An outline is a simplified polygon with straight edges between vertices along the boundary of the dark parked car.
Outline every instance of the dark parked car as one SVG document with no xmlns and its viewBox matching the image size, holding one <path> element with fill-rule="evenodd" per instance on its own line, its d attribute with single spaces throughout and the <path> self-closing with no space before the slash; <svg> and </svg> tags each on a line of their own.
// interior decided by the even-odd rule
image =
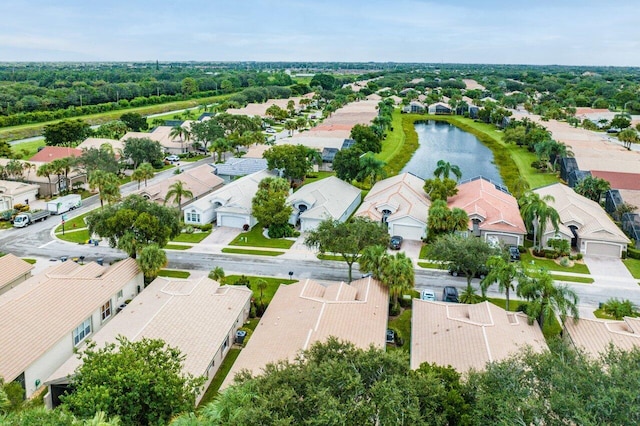
<svg viewBox="0 0 640 426">
<path fill-rule="evenodd" d="M 390 344 L 394 344 L 395 342 L 395 331 L 390 329 L 387 329 L 386 334 L 386 343 Z"/>
<path fill-rule="evenodd" d="M 522 258 L 521 257 L 519 250 L 517 246 L 509 246 L 509 253 L 510 261 L 518 261 Z"/>
<path fill-rule="evenodd" d="M 466 276 L 465 272 L 460 270 L 457 266 L 458 265 L 451 265 L 448 270 L 449 274 L 456 277 L 461 276 Z M 475 278 L 484 279 L 489 271 L 485 268 L 484 268 L 475 273 Z"/>
<path fill-rule="evenodd" d="M 442 300 L 445 302 L 459 303 L 458 295 L 458 292 L 456 288 L 452 286 L 445 286 L 443 290 L 443 295 Z"/>
<path fill-rule="evenodd" d="M 391 249 L 398 250 L 400 249 L 403 241 L 403 237 L 401 236 L 392 236 L 390 240 L 390 244 L 389 245 Z"/>
</svg>

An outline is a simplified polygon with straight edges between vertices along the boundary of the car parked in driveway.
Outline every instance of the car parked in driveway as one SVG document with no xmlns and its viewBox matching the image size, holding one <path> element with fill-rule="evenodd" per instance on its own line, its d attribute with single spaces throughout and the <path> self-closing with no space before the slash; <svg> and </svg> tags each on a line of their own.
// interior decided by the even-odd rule
<svg viewBox="0 0 640 426">
<path fill-rule="evenodd" d="M 398 250 L 400 249 L 403 241 L 403 237 L 401 236 L 392 236 L 390 240 L 390 242 L 389 246 L 391 249 Z"/>
<path fill-rule="evenodd" d="M 165 156 L 165 160 L 171 162 L 173 162 L 180 161 L 180 157 L 177 155 L 170 155 L 166 157 Z"/>
<path fill-rule="evenodd" d="M 509 246 L 508 251 L 509 249 L 509 255 L 510 261 L 518 261 L 522 258 L 521 257 L 519 250 L 517 246 Z"/>
<path fill-rule="evenodd" d="M 457 289 L 455 287 L 451 286 L 445 286 L 443 289 L 443 295 L 442 300 L 445 302 L 457 303 L 459 302 L 458 293 Z"/>
<path fill-rule="evenodd" d="M 264 131 L 267 133 L 274 134 L 278 132 L 274 129 L 272 128 L 268 128 Z"/>
</svg>

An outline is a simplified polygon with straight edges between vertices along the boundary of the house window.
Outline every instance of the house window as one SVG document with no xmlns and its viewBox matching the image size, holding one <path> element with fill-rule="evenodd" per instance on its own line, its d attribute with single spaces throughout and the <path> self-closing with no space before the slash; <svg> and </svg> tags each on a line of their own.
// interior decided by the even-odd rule
<svg viewBox="0 0 640 426">
<path fill-rule="evenodd" d="M 73 338 L 74 346 L 76 346 L 91 334 L 91 317 L 89 317 L 73 331 Z"/>
<path fill-rule="evenodd" d="M 108 300 L 101 308 L 101 321 L 105 321 L 107 319 L 111 316 L 112 309 L 111 304 L 111 300 Z"/>
<path fill-rule="evenodd" d="M 117 298 L 120 299 L 123 297 L 123 290 L 120 290 L 117 294 Z"/>
<path fill-rule="evenodd" d="M 222 348 L 222 352 L 223 352 L 228 348 L 229 344 L 229 336 L 227 335 L 223 343 Z"/>
<path fill-rule="evenodd" d="M 199 213 L 191 212 L 187 212 L 186 217 L 187 218 L 187 222 L 194 222 L 199 223 L 200 221 L 200 215 Z"/>
</svg>

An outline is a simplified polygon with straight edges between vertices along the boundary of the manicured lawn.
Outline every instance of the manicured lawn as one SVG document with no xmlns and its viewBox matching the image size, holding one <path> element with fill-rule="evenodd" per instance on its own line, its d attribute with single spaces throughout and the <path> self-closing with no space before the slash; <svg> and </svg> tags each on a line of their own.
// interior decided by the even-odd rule
<svg viewBox="0 0 640 426">
<path fill-rule="evenodd" d="M 271 239 L 267 238 L 262 234 L 263 230 L 261 225 L 257 223 L 250 231 L 239 234 L 229 245 L 234 246 L 264 247 L 283 249 L 289 249 L 294 243 L 294 241 L 285 239 Z"/>
<path fill-rule="evenodd" d="M 22 260 L 30 264 L 35 264 L 37 262 L 36 259 L 28 258 L 22 258 Z"/>
<path fill-rule="evenodd" d="M 614 320 L 615 318 L 611 316 L 604 312 L 604 310 L 600 309 L 596 309 L 593 313 L 595 317 L 601 319 Z"/>
<path fill-rule="evenodd" d="M 594 279 L 587 277 L 580 277 L 561 275 L 552 274 L 553 279 L 559 281 L 565 281 L 570 282 L 581 283 L 590 284 L 594 282 Z"/>
<path fill-rule="evenodd" d="M 87 227 L 83 219 L 92 212 L 89 212 L 65 221 L 64 229 L 67 231 L 75 229 L 81 229 Z M 63 216 L 59 215 L 55 216 L 53 215 L 45 220 L 56 220 L 61 222 Z M 57 234 L 62 232 L 62 225 L 57 226 L 54 232 Z"/>
<path fill-rule="evenodd" d="M 264 256 L 278 256 L 284 254 L 284 252 L 278 251 L 255 250 L 247 249 L 224 248 L 221 250 L 223 253 L 242 254 L 246 254 Z"/>
<path fill-rule="evenodd" d="M 387 130 L 382 146 L 381 152 L 375 155 L 376 158 L 385 162 L 389 163 L 402 149 L 406 138 L 403 130 L 402 121 L 402 115 L 399 108 L 396 108 L 392 114 L 392 120 L 391 127 L 393 130 Z"/>
<path fill-rule="evenodd" d="M 591 274 L 588 268 L 585 264 L 575 263 L 573 267 L 564 267 L 556 263 L 551 259 L 533 257 L 530 252 L 521 254 L 521 261 L 530 265 L 541 268 L 544 268 L 551 271 L 568 272 L 578 273 L 585 274 Z"/>
<path fill-rule="evenodd" d="M 639 279 L 640 279 L 640 260 L 628 258 L 623 260 L 623 262 L 627 268 L 634 278 Z"/>
<path fill-rule="evenodd" d="M 423 268 L 434 269 L 446 269 L 444 265 L 440 263 L 428 262 L 418 262 L 418 266 L 419 266 Z"/>
<path fill-rule="evenodd" d="M 183 158 L 179 161 L 188 163 L 191 162 L 195 162 L 205 158 L 207 158 L 210 156 L 202 154 L 201 155 L 197 155 L 192 157 Z"/>
<path fill-rule="evenodd" d="M 407 308 L 402 311 L 400 315 L 389 321 L 389 328 L 397 331 L 404 340 L 403 346 L 399 347 L 391 345 L 387 347 L 393 350 L 401 350 L 409 352 L 411 347 L 411 324 L 412 310 L 409 308 Z"/>
<path fill-rule="evenodd" d="M 257 288 L 256 282 L 261 279 L 267 281 L 267 288 L 263 292 L 263 302 L 266 306 L 269 304 L 277 290 L 281 284 L 289 284 L 297 282 L 299 280 L 293 280 L 281 278 L 271 277 L 251 276 L 247 276 L 250 283 L 250 287 L 253 292 L 253 296 L 257 304 L 260 303 L 260 292 Z M 238 275 L 228 275 L 224 280 L 227 285 L 234 283 L 242 276 Z M 255 325 L 257 325 L 256 321 Z"/>
<path fill-rule="evenodd" d="M 428 246 L 427 244 L 423 244 L 420 251 L 419 258 L 422 259 L 427 259 Z"/>
<path fill-rule="evenodd" d="M 335 255 L 323 254 L 319 253 L 316 257 L 321 260 L 340 261 L 344 261 L 344 259 L 343 257 L 339 255 Z"/>
<path fill-rule="evenodd" d="M 384 169 L 387 176 L 393 176 L 398 174 L 409 161 L 419 146 L 418 136 L 415 130 L 414 122 L 424 120 L 423 116 L 415 114 L 400 114 L 399 110 L 395 110 L 392 116 L 392 123 L 393 131 L 389 133 L 387 138 L 383 143 L 383 151 L 379 154 L 376 157 L 386 162 L 387 164 Z"/>
<path fill-rule="evenodd" d="M 191 246 L 176 244 L 168 244 L 163 248 L 173 250 L 187 250 L 193 247 Z"/>
<path fill-rule="evenodd" d="M 61 234 L 56 234 L 56 237 L 61 240 L 76 243 L 82 244 L 86 244 L 90 237 L 89 232 L 86 228 L 80 230 L 65 232 L 65 234 L 59 233 Z"/>
<path fill-rule="evenodd" d="M 195 232 L 190 234 L 188 233 L 181 233 L 179 236 L 172 240 L 173 242 L 194 243 L 199 243 L 204 239 L 211 234 L 211 230 L 206 232 Z"/>
<path fill-rule="evenodd" d="M 159 270 L 158 276 L 172 278 L 176 278 L 185 279 L 189 277 L 191 272 L 179 270 L 170 270 L 164 269 L 160 271 Z"/>
<path fill-rule="evenodd" d="M 335 175 L 335 173 L 334 172 L 322 171 L 317 171 L 319 172 L 314 172 L 307 176 L 304 181 L 302 186 L 327 178 L 327 177 Z"/>
<path fill-rule="evenodd" d="M 208 403 L 212 402 L 217 395 L 220 387 L 222 383 L 225 379 L 242 349 L 234 348 L 230 348 L 227 354 L 213 379 L 198 406 L 198 408 L 205 407 Z"/>
<path fill-rule="evenodd" d="M 13 145 L 11 148 L 14 153 L 23 155 L 22 159 L 26 159 L 30 158 L 37 153 L 39 147 L 44 147 L 45 143 L 44 139 L 39 140 L 21 143 L 22 144 Z"/>
<path fill-rule="evenodd" d="M 558 336 L 561 332 L 562 328 L 560 324 L 554 316 L 543 326 L 543 333 L 546 339 Z M 524 304 L 525 306 L 529 302 L 518 300 L 511 300 L 510 298 L 509 311 L 515 312 L 520 305 Z M 506 299 L 498 298 L 488 298 L 487 300 L 492 303 L 504 309 L 506 304 Z"/>
</svg>

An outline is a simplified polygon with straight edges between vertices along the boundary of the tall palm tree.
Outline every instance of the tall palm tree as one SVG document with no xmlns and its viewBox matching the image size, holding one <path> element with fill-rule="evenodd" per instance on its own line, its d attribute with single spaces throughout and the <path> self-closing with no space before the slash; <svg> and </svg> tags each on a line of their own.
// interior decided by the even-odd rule
<svg viewBox="0 0 640 426">
<path fill-rule="evenodd" d="M 104 201 L 111 203 L 119 200 L 121 195 L 120 193 L 119 180 L 115 174 L 101 170 L 93 170 L 89 176 L 89 184 L 91 190 L 97 189 L 99 192 L 99 197 L 101 205 L 101 208 L 104 208 Z"/>
<path fill-rule="evenodd" d="M 509 310 L 510 291 L 515 290 L 514 279 L 518 276 L 519 270 L 515 263 L 508 261 L 502 256 L 493 256 L 488 259 L 487 264 L 489 271 L 484 279 L 481 280 L 480 284 L 483 297 L 485 297 L 487 288 L 492 284 L 497 283 L 499 292 L 505 292 L 506 303 L 505 307 L 508 312 Z"/>
<path fill-rule="evenodd" d="M 133 173 L 131 177 L 134 180 L 138 181 L 138 190 L 140 187 L 140 182 L 144 180 L 146 188 L 147 184 L 147 180 L 153 178 L 155 173 L 153 167 L 150 163 L 146 162 L 140 165 Z"/>
<path fill-rule="evenodd" d="M 22 165 L 23 171 L 24 172 L 26 172 L 26 181 L 27 179 L 28 181 L 31 170 L 35 170 L 36 168 L 35 164 L 31 163 L 25 161 Z"/>
<path fill-rule="evenodd" d="M 222 284 L 224 281 L 225 277 L 225 273 L 222 267 L 218 266 L 216 266 L 209 272 L 208 277 L 209 278 L 216 281 L 220 282 Z"/>
<path fill-rule="evenodd" d="M 264 289 L 265 291 L 268 286 L 268 284 L 266 280 L 260 278 L 255 282 L 256 286 L 256 287 L 260 292 L 260 301 L 261 309 L 264 313 L 264 306 L 263 295 Z"/>
<path fill-rule="evenodd" d="M 227 139 L 223 138 L 215 139 L 209 149 L 216 154 L 216 162 L 225 161 L 224 153 L 232 149 L 231 143 Z"/>
<path fill-rule="evenodd" d="M 183 181 L 178 180 L 169 186 L 164 202 L 166 204 L 170 200 L 172 200 L 177 204 L 178 210 L 181 206 L 183 197 L 189 199 L 193 198 L 193 193 L 185 187 Z"/>
<path fill-rule="evenodd" d="M 383 273 L 384 268 L 389 258 L 387 251 L 385 246 L 377 245 L 366 247 L 362 252 L 362 254 L 358 262 L 360 271 L 366 273 L 371 273 L 372 277 L 376 279 L 380 279 Z"/>
<path fill-rule="evenodd" d="M 384 161 L 377 159 L 373 153 L 367 153 L 360 158 L 360 171 L 356 178 L 358 181 L 363 182 L 369 177 L 371 187 L 376 183 L 378 179 L 385 176 L 384 166 L 385 168 L 386 164 Z"/>
<path fill-rule="evenodd" d="M 169 135 L 172 139 L 180 137 L 181 147 L 181 151 L 184 152 L 184 142 L 185 130 L 181 125 L 177 124 L 171 128 Z"/>
<path fill-rule="evenodd" d="M 77 163 L 76 157 L 71 157 L 67 157 L 56 159 L 50 163 L 55 165 L 53 166 L 57 173 L 56 174 L 64 176 L 64 179 L 66 191 L 69 191 L 70 185 L 69 175 L 74 168 L 76 167 Z"/>
<path fill-rule="evenodd" d="M 51 178 L 52 173 L 53 175 L 53 170 L 50 164 L 51 163 L 45 163 L 40 166 L 36 171 L 36 176 L 41 177 L 45 177 L 48 179 L 49 185 L 49 190 L 50 194 L 53 194 Z"/>
<path fill-rule="evenodd" d="M 533 232 L 534 236 L 534 247 L 537 247 L 537 242 L 541 242 L 542 236 L 549 222 L 556 232 L 559 228 L 560 218 L 558 212 L 551 206 L 548 203 L 555 201 L 554 197 L 548 194 L 542 197 L 538 194 L 532 191 L 528 191 L 523 195 L 519 201 L 522 216 L 527 228 Z"/>
<path fill-rule="evenodd" d="M 579 314 L 577 306 L 578 302 L 578 297 L 576 293 L 567 286 L 562 284 L 556 285 L 548 271 L 543 269 L 538 271 L 532 271 L 522 274 L 519 279 L 517 290 L 517 294 L 530 302 L 527 308 L 527 315 L 533 319 L 537 319 L 541 328 L 543 328 L 545 323 L 556 314 L 559 314 L 562 321 L 564 321 L 568 313 L 575 319 L 579 319 Z"/>
<path fill-rule="evenodd" d="M 436 169 L 434 171 L 434 176 L 439 179 L 441 176 L 447 180 L 452 173 L 456 178 L 457 181 L 462 177 L 462 173 L 460 168 L 456 165 L 452 165 L 452 164 L 443 160 L 439 160 L 436 165 Z"/>
<path fill-rule="evenodd" d="M 399 252 L 393 256 L 389 256 L 388 259 L 383 268 L 381 280 L 389 289 L 390 295 L 393 300 L 393 305 L 394 309 L 398 309 L 399 298 L 402 293 L 407 290 L 413 288 L 415 281 L 415 277 L 413 264 L 410 258 L 406 257 L 405 253 Z"/>
<path fill-rule="evenodd" d="M 19 160 L 15 159 L 11 159 L 5 166 L 5 173 L 10 177 L 17 180 L 21 179 L 23 176 L 23 170 L 24 172 L 23 163 Z"/>
<path fill-rule="evenodd" d="M 160 248 L 157 244 L 151 244 L 144 247 L 140 251 L 139 256 L 137 256 L 136 260 L 141 271 L 143 272 L 146 282 L 150 282 L 157 277 L 160 270 L 166 266 L 168 262 L 166 252 Z"/>
<path fill-rule="evenodd" d="M 287 120 L 284 125 L 284 128 L 289 131 L 289 135 L 292 136 L 294 131 L 297 129 L 297 126 L 295 121 L 293 120 Z"/>
</svg>

